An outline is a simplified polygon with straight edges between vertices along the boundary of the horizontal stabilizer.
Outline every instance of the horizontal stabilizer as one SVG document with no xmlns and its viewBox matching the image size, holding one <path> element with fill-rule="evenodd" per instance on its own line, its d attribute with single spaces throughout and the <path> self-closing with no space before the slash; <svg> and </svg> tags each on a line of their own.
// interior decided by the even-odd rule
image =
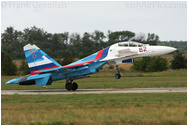
<svg viewBox="0 0 188 126">
<path fill-rule="evenodd" d="M 45 76 L 45 77 L 38 79 L 35 80 L 37 86 L 38 85 L 47 85 L 48 82 L 50 78 L 50 76 Z M 48 84 L 49 85 L 52 83 Z"/>
<path fill-rule="evenodd" d="M 19 83 L 19 81 L 21 77 L 19 78 L 17 78 L 10 80 L 4 84 L 15 84 Z"/>
</svg>

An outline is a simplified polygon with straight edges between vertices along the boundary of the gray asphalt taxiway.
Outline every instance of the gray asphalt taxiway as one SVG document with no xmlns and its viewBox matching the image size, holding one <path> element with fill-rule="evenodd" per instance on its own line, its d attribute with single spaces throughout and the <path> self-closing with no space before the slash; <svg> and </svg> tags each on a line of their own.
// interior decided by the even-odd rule
<svg viewBox="0 0 188 126">
<path fill-rule="evenodd" d="M 178 92 L 187 92 L 187 87 L 182 87 L 178 88 L 135 88 L 119 89 L 79 89 L 75 91 L 68 91 L 65 89 L 51 89 L 35 90 L 1 90 L 1 95 L 12 95 L 16 94 L 33 95 L 37 95 L 42 94 L 40 95 L 47 94 L 51 95 L 56 94 L 95 94 L 112 93 L 161 93 Z"/>
</svg>

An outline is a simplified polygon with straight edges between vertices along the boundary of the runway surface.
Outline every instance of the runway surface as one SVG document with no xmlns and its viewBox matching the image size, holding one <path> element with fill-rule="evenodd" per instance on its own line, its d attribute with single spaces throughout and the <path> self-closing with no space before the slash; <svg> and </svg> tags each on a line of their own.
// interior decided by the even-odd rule
<svg viewBox="0 0 188 126">
<path fill-rule="evenodd" d="M 94 94 L 111 93 L 160 93 L 177 92 L 187 92 L 187 88 L 186 87 L 183 87 L 179 88 L 135 88 L 119 89 L 79 89 L 75 91 L 68 91 L 65 89 L 54 89 L 32 90 L 1 90 L 1 95 L 9 95 L 18 94 L 33 95 L 37 95 L 42 94 L 40 95 L 47 94 L 51 94 L 49 95 L 56 94 Z"/>
</svg>

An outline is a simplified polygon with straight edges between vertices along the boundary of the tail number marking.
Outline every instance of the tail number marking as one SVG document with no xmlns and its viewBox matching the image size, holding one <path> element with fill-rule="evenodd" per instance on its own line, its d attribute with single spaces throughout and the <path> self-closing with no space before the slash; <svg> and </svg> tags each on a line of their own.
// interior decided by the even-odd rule
<svg viewBox="0 0 188 126">
<path fill-rule="evenodd" d="M 139 52 L 146 52 L 147 51 L 147 47 L 141 47 L 140 49 L 139 47 Z"/>
</svg>

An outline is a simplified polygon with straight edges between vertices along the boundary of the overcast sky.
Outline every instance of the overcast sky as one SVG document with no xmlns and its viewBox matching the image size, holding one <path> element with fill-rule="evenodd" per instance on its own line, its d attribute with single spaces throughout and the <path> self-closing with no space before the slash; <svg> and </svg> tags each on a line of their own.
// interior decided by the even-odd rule
<svg viewBox="0 0 188 126">
<path fill-rule="evenodd" d="M 1 32 L 3 32 L 7 27 L 12 26 L 17 30 L 23 31 L 23 29 L 34 26 L 41 28 L 50 33 L 62 33 L 66 31 L 71 33 L 76 32 L 82 35 L 85 31 L 91 33 L 95 30 L 103 31 L 106 35 L 108 30 L 115 31 L 128 30 L 136 33 L 137 34 L 143 33 L 147 35 L 147 33 L 154 33 L 159 35 L 161 41 L 178 40 L 187 40 L 187 3 L 185 2 L 134 2 L 123 1 L 119 2 L 99 2 L 101 1 L 93 2 L 64 2 L 59 1 L 55 2 L 1 2 Z"/>
</svg>

